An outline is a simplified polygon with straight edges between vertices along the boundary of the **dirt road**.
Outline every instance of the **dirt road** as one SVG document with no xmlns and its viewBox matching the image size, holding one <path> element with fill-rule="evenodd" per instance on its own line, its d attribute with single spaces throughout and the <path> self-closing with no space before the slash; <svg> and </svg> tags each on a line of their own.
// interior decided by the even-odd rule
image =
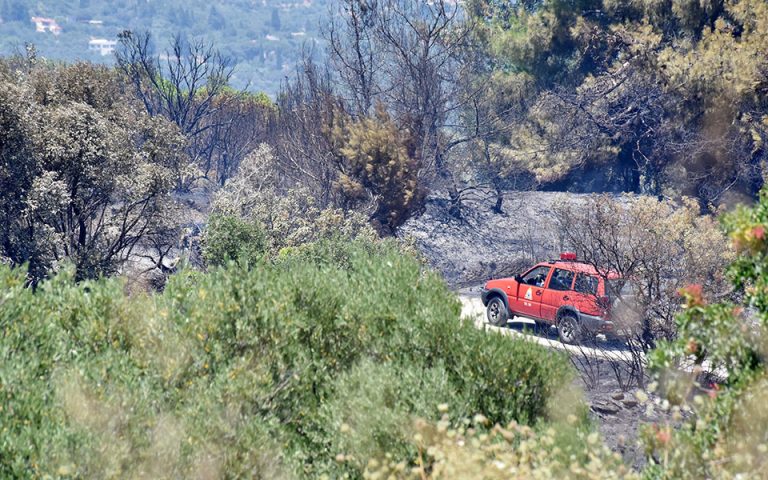
<svg viewBox="0 0 768 480">
<path fill-rule="evenodd" d="M 504 335 L 521 337 L 549 348 L 564 350 L 571 354 L 615 361 L 626 361 L 630 353 L 624 344 L 620 342 L 599 339 L 593 346 L 580 345 L 576 346 L 563 344 L 558 338 L 555 328 L 544 331 L 537 329 L 533 320 L 525 317 L 516 317 L 510 321 L 506 327 L 496 327 L 487 323 L 485 309 L 479 296 L 470 289 L 460 291 L 458 297 L 462 304 L 462 317 L 471 319 L 478 328 Z"/>
</svg>

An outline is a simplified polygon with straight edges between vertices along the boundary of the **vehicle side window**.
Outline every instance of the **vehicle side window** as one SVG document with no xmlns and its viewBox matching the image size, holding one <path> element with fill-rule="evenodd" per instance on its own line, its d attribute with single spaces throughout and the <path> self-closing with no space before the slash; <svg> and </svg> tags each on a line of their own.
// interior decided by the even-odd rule
<svg viewBox="0 0 768 480">
<path fill-rule="evenodd" d="M 532 270 L 523 276 L 523 281 L 522 283 L 539 287 L 543 287 L 551 267 L 541 266 L 543 267 L 538 267 Z"/>
<path fill-rule="evenodd" d="M 577 292 L 592 295 L 597 295 L 598 283 L 598 278 L 594 276 L 590 276 L 582 274 L 578 274 L 575 281 L 574 290 Z"/>
<path fill-rule="evenodd" d="M 555 269 L 550 281 L 548 289 L 549 288 L 553 290 L 564 291 L 570 290 L 573 283 L 574 276 L 574 272 L 572 271 L 560 269 Z"/>
</svg>

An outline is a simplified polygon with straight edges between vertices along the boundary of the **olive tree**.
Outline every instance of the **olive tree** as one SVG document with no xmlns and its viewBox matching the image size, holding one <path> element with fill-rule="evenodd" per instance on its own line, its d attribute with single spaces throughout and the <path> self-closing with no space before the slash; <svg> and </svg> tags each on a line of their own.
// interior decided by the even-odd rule
<svg viewBox="0 0 768 480">
<path fill-rule="evenodd" d="M 169 165 L 182 138 L 177 129 L 166 121 L 151 120 L 119 87 L 114 72 L 104 67 L 81 64 L 72 66 L 33 66 L 23 75 L 0 74 L 0 175 L 2 185 L 0 240 L 0 255 L 13 265 L 28 264 L 31 281 L 36 282 L 66 259 L 74 263 L 78 278 L 88 278 L 115 272 L 144 240 L 167 231 L 168 225 L 160 214 L 171 200 L 168 194 L 172 181 Z"/>
</svg>

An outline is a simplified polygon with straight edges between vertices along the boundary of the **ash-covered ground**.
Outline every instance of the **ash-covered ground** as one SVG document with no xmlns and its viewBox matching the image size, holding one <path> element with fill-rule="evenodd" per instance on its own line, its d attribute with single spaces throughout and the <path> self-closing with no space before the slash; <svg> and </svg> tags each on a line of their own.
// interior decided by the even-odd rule
<svg viewBox="0 0 768 480">
<path fill-rule="evenodd" d="M 436 194 L 428 198 L 424 212 L 420 215 L 407 221 L 399 230 L 399 236 L 413 239 L 432 267 L 441 272 L 449 284 L 456 288 L 479 283 L 490 278 L 514 274 L 539 261 L 554 258 L 563 247 L 555 222 L 552 207 L 557 202 L 582 202 L 586 195 L 545 192 L 509 192 L 504 195 L 503 214 L 493 212 L 494 203 L 489 194 L 480 194 L 464 201 L 460 219 L 449 214 L 449 201 L 447 195 Z"/>
</svg>

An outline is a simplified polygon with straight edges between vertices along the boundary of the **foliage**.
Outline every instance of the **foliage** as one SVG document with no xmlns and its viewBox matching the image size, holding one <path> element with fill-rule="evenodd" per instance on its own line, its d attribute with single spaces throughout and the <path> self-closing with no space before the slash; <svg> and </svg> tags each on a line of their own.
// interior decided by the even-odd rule
<svg viewBox="0 0 768 480">
<path fill-rule="evenodd" d="M 343 0 L 334 4 L 330 22 L 324 32 L 328 57 L 307 55 L 294 76 L 284 84 L 277 98 L 277 112 L 271 125 L 269 142 L 275 147 L 279 166 L 289 188 L 306 187 L 313 193 L 319 205 L 347 208 L 354 203 L 355 209 L 366 211 L 381 232 L 390 234 L 421 206 L 427 187 L 438 178 L 449 179 L 448 154 L 455 146 L 469 141 L 468 129 L 456 122 L 459 110 L 475 96 L 459 80 L 468 63 L 463 60 L 470 25 L 463 21 L 460 4 L 441 0 L 423 5 L 407 1 L 391 0 L 371 3 L 358 0 Z M 391 158 L 375 168 L 367 158 Z M 392 191 L 398 181 L 405 193 Z M 390 139 L 380 138 L 382 133 L 390 134 Z"/>
<path fill-rule="evenodd" d="M 421 140 L 413 136 L 406 124 L 391 117 L 383 104 L 378 104 L 376 111 L 369 114 L 351 114 L 351 106 L 334 85 L 327 66 L 319 65 L 308 59 L 294 81 L 288 83 L 276 102 L 277 111 L 270 126 L 269 142 L 274 148 L 274 171 L 280 174 L 282 190 L 301 190 L 312 197 L 312 202 L 322 209 L 328 208 L 359 212 L 367 217 L 380 233 L 390 234 L 422 206 L 426 190 L 423 178 L 427 173 L 425 160 L 417 154 L 416 149 Z"/>
<path fill-rule="evenodd" d="M 379 457 L 385 452 L 412 460 L 416 459 L 416 451 L 412 444 L 412 437 L 416 432 L 413 427 L 413 418 L 429 418 L 435 416 L 436 402 L 450 397 L 461 408 L 464 403 L 461 392 L 450 382 L 448 372 L 439 365 L 422 368 L 407 364 L 375 363 L 370 360 L 364 360 L 338 378 L 335 388 L 335 394 L 322 405 L 318 414 L 321 422 L 331 427 L 319 440 L 328 445 L 331 452 L 339 452 L 340 467 L 352 473 L 363 471 L 367 466 L 369 460 Z"/>
<path fill-rule="evenodd" d="M 343 268 L 328 262 L 295 261 L 247 270 L 234 267 L 203 273 L 185 271 L 173 276 L 162 294 L 125 296 L 121 283 L 113 279 L 75 283 L 70 269 L 43 283 L 34 291 L 24 287 L 24 272 L 1 266 L 0 351 L 2 458 L 0 473 L 3 477 L 73 476 L 84 478 L 121 478 L 148 475 L 154 478 L 213 478 L 224 476 L 259 478 L 338 476 L 345 472 L 359 477 L 366 465 L 363 456 L 382 457 L 389 450 L 408 457 L 415 453 L 401 428 L 416 414 L 437 421 L 436 405 L 451 400 L 453 413 L 462 418 L 481 411 L 491 422 L 534 422 L 545 413 L 548 399 L 570 375 L 562 357 L 525 341 L 487 334 L 458 318 L 459 304 L 441 280 L 391 244 L 337 243 L 351 261 Z M 351 464 L 336 462 L 337 448 L 361 456 L 360 462 Z M 343 437 L 347 423 L 351 437 Z"/>
<path fill-rule="evenodd" d="M 152 29 L 156 38 L 168 38 L 177 31 L 198 47 L 167 52 L 171 63 L 155 69 L 156 46 L 147 40 L 143 48 L 151 66 L 142 73 L 138 96 L 165 97 L 165 110 L 188 136 L 188 159 L 177 170 L 177 186 L 184 187 L 199 175 L 223 185 L 255 144 L 268 140 L 277 150 L 283 175 L 297 187 L 309 187 L 321 207 L 342 205 L 330 188 L 338 181 L 337 150 L 327 136 L 336 121 L 348 114 L 356 123 L 375 116 L 376 105 L 382 105 L 399 132 L 410 138 L 406 150 L 419 172 L 420 188 L 447 188 L 457 217 L 463 194 L 483 184 L 496 189 L 497 212 L 501 212 L 502 189 L 540 186 L 583 191 L 635 192 L 679 198 L 684 195 L 699 198 L 707 208 L 756 194 L 763 182 L 768 136 L 768 109 L 766 105 L 768 12 L 762 0 L 654 1 L 523 1 L 472 0 L 461 4 L 441 0 L 423 5 L 401 0 L 345 0 L 334 3 L 322 43 L 317 43 L 314 18 L 329 5 L 321 0 L 309 4 L 255 5 L 245 0 L 228 0 L 213 6 L 196 1 L 184 3 L 127 2 L 117 13 L 99 0 L 73 5 L 47 1 L 7 0 L 0 5 L 9 39 L 2 44 L 18 48 L 34 34 L 28 15 L 54 16 L 65 28 L 61 36 L 37 34 L 41 53 L 59 49 L 77 35 L 84 48 L 89 36 L 116 37 L 121 31 Z M 228 80 L 239 87 L 270 77 L 271 92 L 277 92 L 276 78 L 284 78 L 291 64 L 299 65 L 277 94 L 276 111 L 270 113 L 239 95 L 219 95 L 212 110 L 192 91 L 201 89 L 212 103 L 215 91 Z M 298 53 L 304 39 L 327 48 L 327 56 Z M 207 67 L 230 58 L 248 71 Z M 216 111 L 199 130 L 191 127 L 206 111 Z M 208 55 L 212 42 L 223 47 L 218 59 Z M 91 14 L 104 24 L 85 23 Z M 268 75 L 252 75 L 255 67 Z"/>
<path fill-rule="evenodd" d="M 722 296 L 729 293 L 724 271 L 734 255 L 712 217 L 699 215 L 699 207 L 688 199 L 683 204 L 646 197 L 629 196 L 617 198 L 604 195 L 590 197 L 582 204 L 560 204 L 555 206 L 556 227 L 563 240 L 565 249 L 574 249 L 580 259 L 594 265 L 600 271 L 617 273 L 631 282 L 632 290 L 631 305 L 626 305 L 622 328 L 632 331 L 641 330 L 645 342 L 651 346 L 658 339 L 671 339 L 676 337 L 675 315 L 679 312 L 680 303 L 677 294 L 680 288 L 692 283 L 698 283 L 708 295 Z"/>
<path fill-rule="evenodd" d="M 768 110 L 765 100 L 768 11 L 761 0 L 696 2 L 618 1 L 578 2 L 545 1 L 513 3 L 490 0 L 475 0 L 468 3 L 468 10 L 479 26 L 477 35 L 491 67 L 479 76 L 503 93 L 486 97 L 492 114 L 515 111 L 510 129 L 490 138 L 494 148 L 510 166 L 531 174 L 540 182 L 590 191 L 603 190 L 699 197 L 706 203 L 722 204 L 731 191 L 753 195 L 762 184 Z"/>
<path fill-rule="evenodd" d="M 344 0 L 337 3 L 325 35 L 328 45 L 329 65 L 338 81 L 336 92 L 347 101 L 347 112 L 358 118 L 371 117 L 379 110 L 385 110 L 398 126 L 412 137 L 409 153 L 423 170 L 436 168 L 441 175 L 447 153 L 457 143 L 454 120 L 455 112 L 475 98 L 460 81 L 468 64 L 464 56 L 471 56 L 469 37 L 473 23 L 464 21 L 460 4 L 443 0 L 420 4 L 402 0 L 383 0 L 373 3 L 356 0 Z"/>
<path fill-rule="evenodd" d="M 244 267 L 257 264 L 266 253 L 267 243 L 264 233 L 257 224 L 247 222 L 236 217 L 230 216 L 210 215 L 203 239 L 203 256 L 207 264 L 211 266 L 221 266 L 233 261 Z"/>
<path fill-rule="evenodd" d="M 764 285 L 766 281 L 766 241 L 764 233 L 768 220 L 768 194 L 762 190 L 759 203 L 752 208 L 742 207 L 724 217 L 723 223 L 739 255 L 728 270 L 729 279 L 743 294 L 742 305 L 729 302 L 711 303 L 712 298 L 698 285 L 692 285 L 680 291 L 687 307 L 678 317 L 679 339 L 658 348 L 651 359 L 670 402 L 692 408 L 697 416 L 679 432 L 669 432 L 660 439 L 651 432 L 648 448 L 658 461 L 657 478 L 731 478 L 760 476 L 765 469 L 766 452 L 768 448 L 768 421 L 763 410 L 768 393 L 766 379 L 766 338 L 768 315 Z M 701 374 L 704 369 L 725 377 L 718 383 L 704 383 Z M 681 372 L 676 368 L 680 363 L 693 364 L 693 373 Z"/>
<path fill-rule="evenodd" d="M 437 423 L 417 421 L 412 442 L 418 449 L 419 455 L 416 463 L 409 463 L 395 453 L 382 460 L 372 459 L 367 465 L 365 478 L 426 479 L 539 479 L 562 478 L 585 479 L 632 479 L 641 477 L 624 465 L 619 454 L 611 452 L 601 441 L 598 434 L 579 424 L 577 416 L 571 414 L 568 420 L 538 430 L 513 422 L 505 426 L 497 424 L 488 429 L 488 419 L 481 415 L 476 415 L 472 421 L 452 422 L 446 413 Z"/>
<path fill-rule="evenodd" d="M 179 134 L 173 127 L 160 120 L 150 120 L 121 89 L 114 71 L 91 65 L 53 66 L 39 65 L 32 57 L 16 72 L 11 72 L 12 60 L 0 67 L 0 134 L 4 138 L 0 155 L 0 173 L 3 195 L 0 201 L 3 219 L 0 228 L 0 253 L 14 265 L 29 264 L 30 279 L 37 282 L 66 258 L 74 262 L 78 279 L 114 273 L 140 241 L 166 231 L 162 210 L 169 206 L 170 166 L 178 156 Z"/>
<path fill-rule="evenodd" d="M 369 117 L 335 128 L 332 136 L 338 147 L 338 153 L 343 160 L 336 186 L 340 190 L 345 202 L 352 206 L 363 201 L 370 195 L 375 199 L 376 208 L 371 217 L 384 231 L 392 231 L 410 217 L 413 211 L 421 207 L 426 193 L 419 181 L 419 164 L 409 155 L 407 147 L 411 139 L 401 132 L 380 104 L 373 119 Z"/>
</svg>

